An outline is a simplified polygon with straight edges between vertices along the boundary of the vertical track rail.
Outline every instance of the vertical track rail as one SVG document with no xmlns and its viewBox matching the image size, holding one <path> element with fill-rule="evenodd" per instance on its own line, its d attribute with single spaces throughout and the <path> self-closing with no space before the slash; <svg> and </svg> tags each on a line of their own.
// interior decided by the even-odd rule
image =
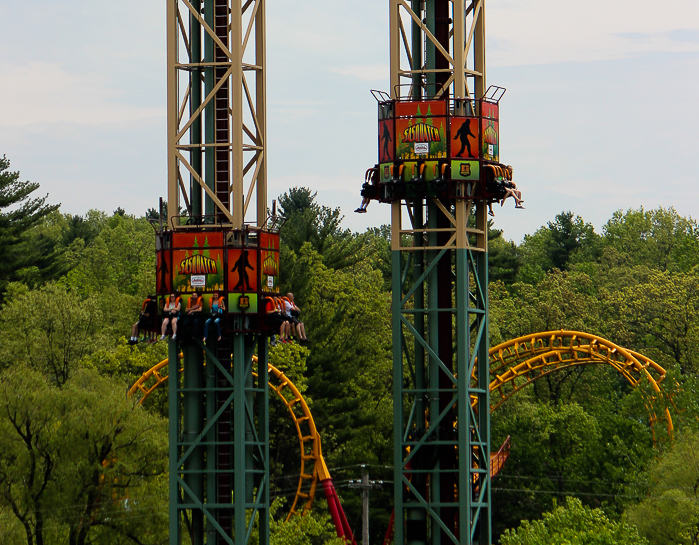
<svg viewBox="0 0 699 545">
<path fill-rule="evenodd" d="M 216 43 L 214 47 L 215 73 L 214 84 L 222 83 L 220 89 L 216 92 L 214 113 L 215 137 L 215 194 L 225 208 L 230 208 L 230 158 L 231 152 L 230 148 L 229 95 L 231 91 L 229 80 L 226 76 L 227 68 L 227 57 L 225 51 Z M 221 44 L 227 48 L 229 44 L 228 34 L 229 22 L 229 8 L 227 0 L 214 0 L 214 26 L 215 32 Z M 219 211 L 217 219 L 221 222 L 225 222 L 225 216 Z"/>
</svg>

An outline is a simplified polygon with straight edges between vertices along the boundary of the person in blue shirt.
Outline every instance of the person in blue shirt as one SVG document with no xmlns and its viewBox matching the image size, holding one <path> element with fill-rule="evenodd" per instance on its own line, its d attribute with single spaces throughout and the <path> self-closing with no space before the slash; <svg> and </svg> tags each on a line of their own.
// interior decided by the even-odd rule
<svg viewBox="0 0 699 545">
<path fill-rule="evenodd" d="M 203 342 L 204 341 L 205 343 L 208 336 L 209 327 L 212 321 L 215 327 L 217 339 L 221 341 L 220 326 L 220 318 L 226 310 L 225 305 L 225 297 L 219 297 L 218 292 L 214 292 L 212 297 L 209 300 L 209 307 L 212 315 L 205 322 Z"/>
</svg>

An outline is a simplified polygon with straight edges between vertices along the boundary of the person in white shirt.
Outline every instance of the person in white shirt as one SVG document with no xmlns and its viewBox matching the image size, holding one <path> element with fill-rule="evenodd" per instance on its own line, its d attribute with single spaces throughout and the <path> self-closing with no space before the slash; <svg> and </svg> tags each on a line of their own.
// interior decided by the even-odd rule
<svg viewBox="0 0 699 545">
<path fill-rule="evenodd" d="M 286 316 L 284 317 L 291 323 L 292 332 L 300 341 L 308 341 L 306 336 L 304 323 L 300 321 L 299 317 L 300 315 L 300 309 L 295 305 L 294 298 L 292 293 L 288 293 L 284 299 L 285 311 Z"/>
<path fill-rule="evenodd" d="M 171 323 L 173 333 L 172 338 L 176 340 L 177 328 L 177 324 L 181 307 L 180 297 L 177 297 L 175 293 L 173 293 L 166 299 L 163 311 L 163 319 L 160 340 L 165 340 L 168 324 Z"/>
</svg>

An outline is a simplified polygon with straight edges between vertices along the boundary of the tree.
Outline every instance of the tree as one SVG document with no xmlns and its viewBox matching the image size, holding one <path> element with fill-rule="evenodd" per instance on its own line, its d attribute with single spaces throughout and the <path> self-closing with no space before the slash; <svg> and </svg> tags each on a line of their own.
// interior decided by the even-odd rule
<svg viewBox="0 0 699 545">
<path fill-rule="evenodd" d="M 590 388 L 583 388 L 574 398 L 581 400 L 557 404 L 533 402 L 533 390 L 525 391 L 493 413 L 492 426 L 493 449 L 510 435 L 512 445 L 507 463 L 493 482 L 493 522 L 496 535 L 520 520 L 536 518 L 551 507 L 553 499 L 579 495 L 588 504 L 604 507 L 608 513 L 618 516 L 627 508 L 632 498 L 644 491 L 638 484 L 655 454 L 646 410 L 636 397 L 613 391 L 614 383 L 600 384 L 600 376 L 588 375 L 583 382 L 595 384 Z"/>
<path fill-rule="evenodd" d="M 562 272 L 555 269 L 545 275 L 537 285 L 521 282 L 517 282 L 509 287 L 509 292 L 496 283 L 492 284 L 490 297 L 493 327 L 497 328 L 492 344 L 535 332 L 565 329 L 593 332 L 598 329 L 599 302 L 593 292 L 594 288 L 590 279 L 586 274 L 577 272 Z"/>
<path fill-rule="evenodd" d="M 332 209 L 315 202 L 316 193 L 312 193 L 310 189 L 302 187 L 294 187 L 279 197 L 281 213 L 286 220 L 280 232 L 283 251 L 292 250 L 295 254 L 299 252 L 304 243 L 308 242 L 316 252 L 322 256 L 324 264 L 331 268 L 342 268 L 358 261 L 364 257 L 362 237 L 354 236 L 351 231 L 341 229 L 342 214 L 339 208 Z M 282 261 L 286 257 L 282 253 Z"/>
<path fill-rule="evenodd" d="M 10 162 L 4 155 L 0 160 L 0 256 L 0 301 L 1 303 L 8 283 L 21 279 L 20 270 L 35 266 L 44 271 L 48 270 L 55 255 L 52 249 L 44 246 L 32 247 L 27 244 L 27 234 L 34 227 L 38 225 L 45 216 L 58 209 L 59 205 L 46 205 L 46 197 L 32 199 L 31 195 L 39 188 L 39 184 L 20 180 L 20 173 L 9 171 Z"/>
<path fill-rule="evenodd" d="M 9 301 L 0 316 L 0 328 L 4 341 L 0 346 L 0 369 L 12 366 L 25 365 L 46 375 L 54 384 L 61 386 L 67 382 L 80 363 L 81 359 L 95 351 L 105 340 L 103 332 L 103 315 L 96 296 L 85 298 L 53 282 L 36 290 L 19 289 L 10 295 Z"/>
<path fill-rule="evenodd" d="M 116 213 L 107 219 L 104 226 L 82 253 L 74 268 L 68 274 L 67 283 L 81 292 L 89 294 L 102 293 L 110 289 L 124 294 L 137 296 L 139 305 L 144 296 L 155 287 L 155 239 L 153 229 L 145 219 Z"/>
<path fill-rule="evenodd" d="M 492 281 L 502 280 L 507 286 L 516 281 L 521 264 L 518 249 L 514 242 L 504 240 L 502 230 L 491 229 L 492 221 L 488 221 L 488 249 L 489 279 Z"/>
<path fill-rule="evenodd" d="M 649 496 L 628 511 L 629 521 L 637 525 L 641 535 L 648 539 L 651 545 L 665 545 L 669 543 L 680 545 L 696 545 L 699 541 L 699 435 L 695 432 L 689 432 L 678 438 L 670 451 L 665 454 L 654 466 L 651 471 L 651 488 Z"/>
<path fill-rule="evenodd" d="M 617 211 L 603 228 L 603 244 L 609 246 L 631 257 L 634 262 L 664 271 L 688 271 L 699 263 L 699 227 L 694 219 L 681 217 L 672 207 L 665 209 L 661 207 L 654 210 L 630 209 L 625 212 Z"/>
<path fill-rule="evenodd" d="M 271 517 L 270 524 L 270 545 L 342 545 L 346 543 L 344 539 L 337 537 L 332 521 L 324 501 L 319 501 L 313 511 L 304 516 L 294 516 L 289 521 L 273 517 L 282 504 L 281 498 L 276 498 L 270 508 Z"/>
<path fill-rule="evenodd" d="M 373 269 L 369 258 L 339 270 L 326 267 L 321 257 L 306 243 L 298 254 L 291 254 L 286 266 L 289 282 L 300 287 L 294 294 L 312 344 L 306 362 L 306 396 L 312 400 L 313 417 L 323 440 L 323 453 L 329 467 L 366 463 L 385 465 L 392 462 L 392 382 L 390 294 L 382 290 L 384 281 L 380 272 Z M 359 525 L 361 506 L 359 495 L 346 495 L 347 502 L 343 502 L 350 521 Z M 376 511 L 384 510 L 386 520 L 390 514 L 389 504 L 376 502 Z M 377 524 L 374 531 L 382 532 Z"/>
<path fill-rule="evenodd" d="M 636 528 L 623 522 L 614 522 L 608 519 L 600 509 L 593 509 L 583 506 L 579 499 L 567 497 L 565 506 L 555 506 L 553 510 L 544 514 L 541 520 L 529 521 L 523 521 L 517 530 L 506 530 L 501 539 L 503 545 L 647 545 L 647 541 L 639 536 Z"/>
<path fill-rule="evenodd" d="M 554 222 L 548 222 L 548 229 L 551 234 L 550 240 L 551 245 L 548 249 L 548 253 L 552 266 L 561 270 L 567 269 L 574 260 L 584 260 L 595 256 L 596 246 L 599 238 L 595 233 L 591 224 L 585 223 L 580 216 L 575 216 L 569 211 L 557 215 Z"/>
<path fill-rule="evenodd" d="M 554 269 L 569 270 L 576 264 L 597 260 L 600 252 L 599 236 L 595 233 L 591 224 L 587 223 L 579 216 L 575 216 L 571 211 L 559 213 L 553 222 L 548 222 L 546 227 L 539 228 L 533 235 L 525 235 L 524 240 L 518 249 L 520 264 L 518 280 L 528 283 L 535 284 L 543 278 L 544 274 Z"/>
<path fill-rule="evenodd" d="M 607 313 L 607 327 L 610 333 L 610 338 L 619 344 L 645 353 L 660 364 L 669 367 L 678 367 L 682 373 L 696 372 L 698 363 L 696 353 L 696 347 L 699 342 L 699 275 L 695 273 L 681 273 L 651 270 L 645 281 L 616 290 L 604 290 L 603 295 L 603 303 Z"/>
<path fill-rule="evenodd" d="M 366 437 L 367 428 L 373 424 L 376 407 L 388 401 L 391 375 L 390 328 L 390 295 L 381 291 L 383 281 L 380 273 L 371 269 L 366 260 L 344 270 L 333 270 L 325 266 L 319 255 L 306 245 L 289 265 L 291 279 L 302 278 L 303 286 L 295 295 L 303 314 L 307 332 L 313 347 L 307 361 L 308 375 L 308 392 L 314 403 L 314 417 L 319 428 L 334 434 L 334 440 L 327 443 L 329 454 L 352 438 Z"/>
<path fill-rule="evenodd" d="M 27 544 L 62 543 L 81 545 L 109 535 L 111 543 L 161 543 L 167 532 L 167 489 L 159 479 L 164 475 L 167 465 L 167 426 L 165 420 L 144 411 L 123 395 L 125 386 L 100 376 L 94 371 L 80 370 L 61 388 L 57 388 L 39 373 L 25 367 L 15 367 L 0 374 L 0 507 L 10 510 L 23 529 Z"/>
</svg>

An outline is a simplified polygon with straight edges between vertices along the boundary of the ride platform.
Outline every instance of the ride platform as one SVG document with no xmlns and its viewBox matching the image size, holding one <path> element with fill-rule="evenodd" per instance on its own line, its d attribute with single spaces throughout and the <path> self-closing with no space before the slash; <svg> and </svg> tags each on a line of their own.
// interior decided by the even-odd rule
<svg viewBox="0 0 699 545">
<path fill-rule="evenodd" d="M 222 317 L 222 327 L 228 331 L 256 333 L 264 330 L 265 297 L 279 296 L 279 233 L 246 225 L 245 229 L 228 229 L 222 226 L 195 226 L 190 229 L 180 229 L 176 231 L 163 230 L 156 238 L 158 308 L 162 309 L 168 295 L 175 293 L 180 296 L 183 310 L 194 292 L 202 296 L 202 316 L 210 313 L 210 300 L 214 293 L 224 298 L 227 311 Z"/>
</svg>

